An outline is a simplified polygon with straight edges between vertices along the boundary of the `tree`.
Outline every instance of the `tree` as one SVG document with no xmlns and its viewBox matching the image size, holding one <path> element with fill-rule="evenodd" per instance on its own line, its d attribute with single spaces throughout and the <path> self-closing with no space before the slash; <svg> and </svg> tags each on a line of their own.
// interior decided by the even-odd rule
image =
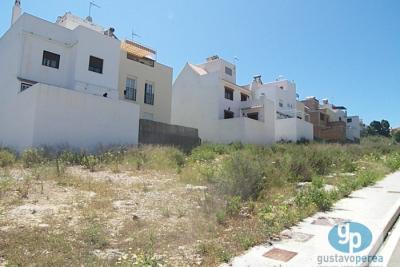
<svg viewBox="0 0 400 267">
<path fill-rule="evenodd" d="M 387 137 L 390 137 L 391 130 L 390 127 L 390 123 L 386 120 L 382 120 L 381 122 L 382 130 L 380 134 Z"/>
<path fill-rule="evenodd" d="M 379 135 L 387 137 L 390 137 L 390 123 L 386 120 L 382 120 L 381 122 L 377 121 L 372 121 L 368 127 L 367 128 L 367 134 L 370 135 Z"/>
</svg>

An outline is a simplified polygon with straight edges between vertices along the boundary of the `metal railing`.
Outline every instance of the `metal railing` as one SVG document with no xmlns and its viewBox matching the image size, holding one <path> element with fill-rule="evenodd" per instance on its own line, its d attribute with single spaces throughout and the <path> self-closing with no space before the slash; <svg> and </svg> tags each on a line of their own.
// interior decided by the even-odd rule
<svg viewBox="0 0 400 267">
<path fill-rule="evenodd" d="M 135 88 L 127 87 L 126 88 L 125 92 L 124 90 L 125 99 L 132 100 L 132 101 L 136 101 L 137 91 Z"/>
<path fill-rule="evenodd" d="M 145 104 L 154 105 L 154 94 L 145 94 L 144 101 Z"/>
</svg>

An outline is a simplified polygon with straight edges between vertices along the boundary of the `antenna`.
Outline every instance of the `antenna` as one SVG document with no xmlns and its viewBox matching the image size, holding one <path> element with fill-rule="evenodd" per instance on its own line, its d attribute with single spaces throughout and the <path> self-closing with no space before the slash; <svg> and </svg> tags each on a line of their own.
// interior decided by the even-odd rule
<svg viewBox="0 0 400 267">
<path fill-rule="evenodd" d="M 131 32 L 132 41 L 134 41 L 135 37 L 136 37 L 140 38 L 141 36 L 137 34 L 134 30 L 134 28 L 132 28 L 132 34 Z"/>
<path fill-rule="evenodd" d="M 93 7 L 102 8 L 93 1 L 95 0 L 91 1 L 90 0 L 89 7 L 89 15 L 87 19 L 88 21 L 92 22 L 91 12 L 92 8 Z"/>
</svg>

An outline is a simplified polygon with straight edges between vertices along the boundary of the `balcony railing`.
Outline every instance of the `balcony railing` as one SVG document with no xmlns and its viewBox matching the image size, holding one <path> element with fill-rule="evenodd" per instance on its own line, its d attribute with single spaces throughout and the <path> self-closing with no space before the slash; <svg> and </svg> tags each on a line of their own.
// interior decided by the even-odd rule
<svg viewBox="0 0 400 267">
<path fill-rule="evenodd" d="M 280 119 L 293 118 L 297 118 L 301 119 L 305 118 L 305 113 L 301 111 L 293 109 L 289 109 L 291 110 L 283 110 L 277 111 L 277 118 Z"/>
</svg>

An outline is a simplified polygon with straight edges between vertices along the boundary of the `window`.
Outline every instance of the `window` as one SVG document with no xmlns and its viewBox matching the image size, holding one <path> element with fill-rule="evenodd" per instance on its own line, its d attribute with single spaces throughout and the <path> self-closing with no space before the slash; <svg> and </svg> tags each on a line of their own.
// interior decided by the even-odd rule
<svg viewBox="0 0 400 267">
<path fill-rule="evenodd" d="M 244 102 L 248 100 L 249 98 L 250 97 L 246 94 L 241 93 L 241 101 Z"/>
<path fill-rule="evenodd" d="M 232 100 L 232 102 L 234 98 L 233 96 L 234 94 L 234 90 L 230 88 L 226 87 L 225 88 L 225 99 Z"/>
<path fill-rule="evenodd" d="M 230 119 L 234 118 L 234 112 L 228 110 L 224 110 L 224 119 Z"/>
<path fill-rule="evenodd" d="M 20 91 L 22 92 L 23 91 L 27 89 L 33 85 L 31 84 L 25 83 L 21 83 Z"/>
<path fill-rule="evenodd" d="M 53 68 L 59 69 L 60 57 L 60 55 L 46 51 L 43 51 L 43 54 L 42 65 L 45 66 Z"/>
<path fill-rule="evenodd" d="M 89 71 L 95 72 L 101 74 L 103 73 L 103 61 L 105 60 L 92 56 L 90 56 L 89 65 Z"/>
<path fill-rule="evenodd" d="M 131 78 L 127 78 L 126 83 L 126 85 L 124 93 L 125 99 L 127 99 L 131 100 L 136 101 L 136 80 Z"/>
<path fill-rule="evenodd" d="M 225 72 L 227 75 L 232 76 L 233 74 L 233 70 L 231 68 L 227 67 L 225 67 Z"/>
<path fill-rule="evenodd" d="M 154 105 L 154 93 L 153 84 L 146 82 L 145 86 L 145 90 L 144 101 L 145 104 Z"/>
<path fill-rule="evenodd" d="M 257 112 L 255 113 L 249 113 L 248 112 L 247 117 L 254 120 L 259 120 L 259 113 Z"/>
<path fill-rule="evenodd" d="M 321 121 L 325 121 L 325 114 L 321 113 L 320 114 L 320 119 Z"/>
<path fill-rule="evenodd" d="M 281 109 L 284 105 L 282 100 L 279 100 L 279 107 L 281 107 Z"/>
<path fill-rule="evenodd" d="M 352 123 L 352 118 L 348 118 L 347 121 L 347 123 Z"/>
</svg>

